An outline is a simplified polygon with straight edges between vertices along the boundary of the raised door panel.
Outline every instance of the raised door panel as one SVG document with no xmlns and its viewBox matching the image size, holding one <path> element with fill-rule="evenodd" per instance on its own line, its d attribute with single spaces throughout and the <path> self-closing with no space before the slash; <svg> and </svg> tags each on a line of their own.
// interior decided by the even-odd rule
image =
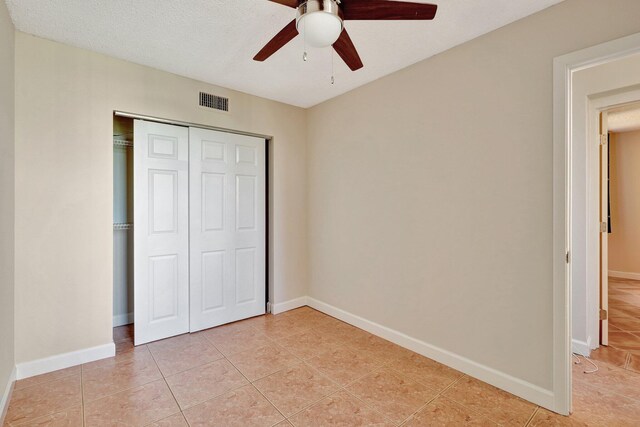
<svg viewBox="0 0 640 427">
<path fill-rule="evenodd" d="M 244 304 L 254 302 L 256 298 L 256 290 L 257 286 L 256 279 L 256 248 L 244 248 L 236 250 L 236 304 Z"/>
<path fill-rule="evenodd" d="M 201 145 L 202 149 L 202 161 L 226 162 L 226 144 L 222 142 L 214 141 L 203 140 Z"/>
<path fill-rule="evenodd" d="M 225 277 L 225 255 L 224 251 L 213 251 L 201 253 L 202 259 L 202 304 L 201 308 L 202 312 L 206 312 L 223 308 L 225 303 L 224 293 Z"/>
<path fill-rule="evenodd" d="M 170 159 L 178 159 L 178 138 L 174 137 L 158 135 L 148 135 L 148 142 L 149 158 Z"/>
<path fill-rule="evenodd" d="M 171 319 L 175 319 L 178 315 L 178 298 L 177 298 L 179 282 L 178 275 L 178 254 L 159 256 L 149 258 L 149 279 L 150 291 L 149 295 L 150 317 L 150 322 L 154 323 Z"/>
<path fill-rule="evenodd" d="M 256 230 L 256 220 L 257 214 L 256 210 L 257 206 L 257 176 L 236 175 L 236 226 L 238 230 Z"/>
<path fill-rule="evenodd" d="M 238 165 L 257 166 L 258 156 L 256 147 L 240 145 L 236 145 L 236 164 Z"/>
<path fill-rule="evenodd" d="M 224 229 L 225 197 L 225 175 L 221 173 L 202 173 L 201 177 L 202 193 L 202 197 L 201 201 L 202 207 L 202 231 L 221 231 Z"/>
<path fill-rule="evenodd" d="M 177 171 L 173 171 L 149 170 L 149 229 L 150 234 L 163 233 L 173 233 L 177 232 L 178 211 L 177 190 L 178 181 L 177 176 Z"/>
</svg>

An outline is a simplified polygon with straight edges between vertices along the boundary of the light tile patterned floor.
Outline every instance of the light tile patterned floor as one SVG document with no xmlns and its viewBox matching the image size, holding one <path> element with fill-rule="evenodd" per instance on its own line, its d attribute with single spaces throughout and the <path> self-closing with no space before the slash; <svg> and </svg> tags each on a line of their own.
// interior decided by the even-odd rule
<svg viewBox="0 0 640 427">
<path fill-rule="evenodd" d="M 640 281 L 613 278 L 609 276 L 609 347 L 603 347 L 592 353 L 592 358 L 623 368 L 640 373 Z"/>
<path fill-rule="evenodd" d="M 640 425 L 640 374 L 601 362 L 598 374 L 582 374 L 584 365 L 575 365 L 575 414 L 570 418 L 560 417 L 512 395 L 309 308 L 305 307 L 275 316 L 262 316 L 194 334 L 181 336 L 133 348 L 131 327 L 124 327 L 113 330 L 118 352 L 115 357 L 16 382 L 5 425 L 94 426 L 130 425 L 179 426 L 411 426 L 466 425 L 489 426 L 598 425 L 607 426 Z"/>
</svg>

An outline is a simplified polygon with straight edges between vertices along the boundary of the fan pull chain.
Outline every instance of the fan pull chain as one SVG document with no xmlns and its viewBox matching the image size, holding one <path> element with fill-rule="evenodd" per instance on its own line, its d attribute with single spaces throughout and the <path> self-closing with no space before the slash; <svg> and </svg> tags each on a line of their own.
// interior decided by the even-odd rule
<svg viewBox="0 0 640 427">
<path fill-rule="evenodd" d="M 334 55 L 335 57 L 334 49 L 331 49 L 331 84 L 334 85 L 335 83 L 334 60 Z"/>
<path fill-rule="evenodd" d="M 306 28 L 305 28 L 303 37 L 304 41 L 304 45 L 303 60 L 305 62 L 307 62 L 308 58 L 307 53 L 307 45 L 306 32 Z"/>
</svg>

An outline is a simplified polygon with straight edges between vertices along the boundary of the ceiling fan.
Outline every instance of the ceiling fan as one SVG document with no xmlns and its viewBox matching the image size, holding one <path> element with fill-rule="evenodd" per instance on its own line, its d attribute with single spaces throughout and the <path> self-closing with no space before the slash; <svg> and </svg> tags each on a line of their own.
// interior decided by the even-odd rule
<svg viewBox="0 0 640 427">
<path fill-rule="evenodd" d="M 344 20 L 430 20 L 434 18 L 437 10 L 437 5 L 420 3 L 386 0 L 268 0 L 282 5 L 297 9 L 297 17 L 287 25 L 263 47 L 253 59 L 257 61 L 264 61 L 271 56 L 294 38 L 300 33 L 304 34 L 306 43 L 315 47 L 325 47 L 332 46 L 353 72 L 361 68 L 363 64 L 353 43 L 344 26 Z"/>
</svg>

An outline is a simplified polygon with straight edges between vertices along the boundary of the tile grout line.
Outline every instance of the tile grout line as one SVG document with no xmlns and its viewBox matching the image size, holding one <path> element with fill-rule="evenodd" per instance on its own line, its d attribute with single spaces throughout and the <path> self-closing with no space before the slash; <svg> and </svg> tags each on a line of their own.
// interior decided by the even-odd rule
<svg viewBox="0 0 640 427">
<path fill-rule="evenodd" d="M 87 402 L 88 403 L 92 403 L 105 398 L 114 396 L 120 393 L 131 390 L 136 388 L 143 387 L 151 383 L 164 379 L 162 372 L 156 364 L 156 367 L 160 373 L 162 378 L 158 378 L 144 382 L 144 383 L 133 386 L 127 386 L 126 388 L 113 392 L 109 393 Z M 146 346 L 147 345 L 142 345 L 139 347 Z M 155 359 L 154 362 L 155 364 Z M 100 368 L 95 368 L 98 369 Z M 94 370 L 96 369 L 91 369 Z"/>
<path fill-rule="evenodd" d="M 222 356 L 250 382 L 254 387 L 268 402 L 272 404 L 275 408 L 286 420 L 290 422 L 290 418 L 304 411 L 310 407 L 315 405 L 321 401 L 342 391 L 345 391 L 350 396 L 356 399 L 382 417 L 390 421 L 388 418 L 351 393 L 345 388 L 349 386 L 373 373 L 389 367 L 395 359 L 381 362 L 375 368 L 335 390 L 310 403 L 287 418 L 276 406 L 271 400 L 270 401 L 254 383 L 260 380 L 275 374 L 297 364 L 303 364 L 308 368 L 316 372 L 334 382 L 333 380 L 321 371 L 310 365 L 307 361 L 318 355 L 305 359 L 287 350 L 279 341 L 299 334 L 303 334 L 311 332 L 322 332 L 319 330 L 331 325 L 317 324 L 310 327 L 301 329 L 299 332 L 280 338 L 273 338 L 262 331 L 258 327 L 247 325 L 247 329 L 251 329 L 263 335 L 271 342 L 264 345 L 273 345 L 283 349 L 297 359 L 297 362 L 284 367 L 281 369 L 258 378 L 253 381 L 249 381 L 248 379 L 229 358 L 235 354 L 250 350 L 246 350 L 227 355 L 221 352 Z M 349 343 L 339 340 L 334 342 L 336 349 L 343 349 L 351 353 L 358 354 L 355 350 L 349 347 Z M 205 340 L 210 344 L 215 347 L 215 343 L 205 335 Z M 397 375 L 404 376 L 401 372 L 393 370 Z M 455 381 L 448 386 L 450 386 L 459 380 L 462 376 Z M 344 323 L 330 316 L 333 319 L 339 322 Z M 440 392 L 444 392 L 448 387 L 447 387 Z M 209 401 L 220 396 L 215 396 Z M 361 329 L 354 327 L 357 331 Z M 327 350 L 326 353 L 333 350 Z M 368 335 L 366 331 L 362 331 Z"/>
<path fill-rule="evenodd" d="M 403 424 L 406 420 L 401 421 L 400 423 L 396 423 L 376 408 L 371 405 L 349 390 L 347 388 L 365 378 L 383 370 L 387 368 L 403 378 L 407 376 L 391 368 L 390 365 L 396 360 L 394 359 L 380 364 L 367 373 L 349 382 L 333 393 L 332 393 L 324 398 L 330 397 L 342 391 L 343 391 L 351 397 L 362 403 L 364 406 L 372 410 L 388 421 L 399 426 Z M 409 379 L 429 389 L 433 389 L 410 377 Z M 461 379 L 459 377 L 443 390 L 443 391 L 447 389 L 452 385 Z M 421 406 L 419 410 L 435 399 L 435 397 L 429 400 L 425 405 Z M 308 407 L 296 413 L 295 415 L 307 409 Z"/>
<path fill-rule="evenodd" d="M 267 398 L 267 396 L 253 383 L 262 379 L 275 374 L 297 364 L 303 364 L 312 369 L 305 361 L 305 360 L 295 354 L 288 351 L 275 339 L 272 338 L 262 332 L 255 327 L 248 325 L 246 329 L 253 329 L 267 338 L 270 342 L 272 344 L 282 348 L 297 359 L 298 359 L 296 363 L 287 366 L 275 372 L 266 375 L 258 379 L 253 382 L 248 379 L 228 357 L 246 351 L 251 351 L 251 349 L 245 350 L 227 355 L 221 352 L 209 338 L 205 336 L 205 340 L 214 347 L 222 354 L 223 358 L 229 362 L 267 401 L 288 421 L 288 419 L 277 407 L 272 401 Z M 309 332 L 315 329 L 313 326 L 291 335 L 292 336 Z M 329 394 L 324 396 L 320 399 L 311 403 L 312 404 L 301 410 L 303 410 L 325 398 L 331 394 Z M 227 391 L 228 392 L 236 390 L 247 385 L 243 385 Z M 222 394 L 205 401 L 209 401 L 221 396 Z M 193 406 L 198 405 L 205 402 L 201 402 Z M 325 376 L 324 374 L 320 373 L 321 375 Z"/>
<path fill-rule="evenodd" d="M 383 362 L 372 370 L 353 380 L 342 386 L 320 370 L 310 365 L 307 361 L 318 355 L 306 359 L 306 360 L 290 352 L 293 355 L 299 359 L 299 364 L 303 364 L 308 368 L 318 373 L 332 382 L 337 384 L 339 388 L 325 395 L 320 398 L 309 403 L 299 410 L 284 419 L 291 423 L 290 419 L 322 401 L 342 391 L 344 391 L 351 396 L 355 398 L 367 407 L 373 410 L 385 419 L 390 420 L 385 416 L 354 395 L 345 388 L 381 369 L 393 362 Z M 340 342 L 336 342 L 336 349 L 340 348 L 355 353 L 344 343 Z M 280 370 L 256 380 L 254 382 L 282 371 L 288 368 L 284 368 Z M 300 333 L 306 333 L 317 329 L 313 327 Z M 333 350 L 328 350 L 323 353 L 328 353 Z M 275 343 L 278 345 L 284 348 L 280 343 Z M 324 326 L 322 325 L 316 327 L 319 328 Z"/>
<path fill-rule="evenodd" d="M 153 361 L 161 375 L 162 379 L 170 393 L 179 410 L 179 411 L 166 417 L 156 420 L 151 421 L 149 424 L 152 424 L 166 418 L 176 415 L 177 413 L 181 413 L 186 422 L 186 418 L 183 413 L 182 408 L 178 402 L 171 388 L 168 383 L 164 374 L 160 368 L 154 355 L 150 348 L 145 343 Z M 187 423 L 188 425 L 188 420 Z"/>
<path fill-rule="evenodd" d="M 539 405 L 538 407 L 537 405 L 535 409 L 529 418 L 523 426 L 524 427 L 528 427 L 533 421 L 533 420 L 539 411 L 540 409 Z"/>
<path fill-rule="evenodd" d="M 502 425 L 496 421 L 490 416 L 476 410 L 471 410 L 463 403 L 453 398 L 446 396 L 444 397 L 469 410 L 474 413 L 483 417 L 498 425 Z M 534 404 L 517 396 L 511 394 L 487 383 L 484 383 L 500 391 L 505 392 L 519 400 L 537 407 L 538 406 Z M 461 378 L 457 381 L 460 381 L 466 377 L 472 380 L 483 382 L 463 373 Z"/>
<path fill-rule="evenodd" d="M 243 387 L 247 385 L 250 385 L 270 404 L 284 419 L 274 424 L 275 425 L 283 421 L 288 419 L 277 406 L 269 399 L 267 397 L 254 383 L 250 381 L 242 371 L 230 360 L 225 356 L 224 356 L 227 361 L 244 377 L 248 384 L 241 386 Z M 236 390 L 240 388 L 239 386 Z"/>
<path fill-rule="evenodd" d="M 74 408 L 74 406 L 69 406 L 67 407 L 59 408 L 58 410 L 54 410 L 50 412 L 36 416 L 34 419 L 49 417 L 65 412 Z M 14 424 L 16 423 L 6 421 L 6 415 L 3 426 L 15 427 L 22 426 L 27 426 L 28 422 L 26 421 L 19 424 Z M 81 408 L 83 415 L 84 415 L 84 412 L 82 396 L 82 380 L 80 377 L 80 381 L 81 389 L 80 391 L 81 395 Z M 44 384 L 56 381 L 67 379 L 71 377 L 70 375 L 64 377 L 44 383 L 41 384 Z M 7 406 L 9 408 L 11 400 Z M 84 425 L 84 416 L 83 417 L 83 427 Z M 24 388 L 26 389 L 32 387 L 32 386 Z M 30 420 L 31 422 L 34 420 Z"/>
<path fill-rule="evenodd" d="M 427 402 L 402 421 L 399 425 L 401 426 L 406 424 L 409 420 L 428 406 L 433 402 L 440 397 L 443 397 L 444 393 L 448 390 L 454 386 L 463 379 L 467 375 L 463 374 L 448 385 L 440 391 Z M 460 405 L 467 409 L 465 405 Z M 476 411 L 470 411 L 474 413 Z"/>
<path fill-rule="evenodd" d="M 326 378 L 332 383 L 337 384 L 338 388 L 326 394 L 324 394 L 319 398 L 310 402 L 308 402 L 301 408 L 292 414 L 288 417 L 284 418 L 292 424 L 294 424 L 288 419 L 301 413 L 325 399 L 343 390 L 339 383 L 338 383 L 320 371 L 311 366 L 303 360 L 301 364 L 322 376 Z"/>
<path fill-rule="evenodd" d="M 600 392 L 604 395 L 614 397 L 621 397 L 630 400 L 636 404 L 640 404 L 640 397 L 631 397 L 627 395 L 622 394 L 618 392 L 612 391 L 603 392 L 601 387 L 600 389 L 598 385 L 595 385 L 587 382 L 581 385 L 594 392 Z M 620 370 L 627 371 L 619 367 L 611 367 Z M 635 374 L 635 372 L 631 371 L 632 374 Z"/>
<path fill-rule="evenodd" d="M 308 409 L 324 400 L 336 395 L 341 392 L 345 392 L 350 396 L 359 401 L 366 407 L 373 410 L 383 418 L 388 421 L 392 421 L 389 418 L 382 414 L 378 411 L 346 389 L 347 386 L 340 386 L 339 388 L 320 398 L 308 404 L 288 417 L 287 420 L 292 424 L 291 418 L 300 414 Z M 371 372 L 360 378 L 361 379 L 371 374 Z M 356 382 L 354 381 L 348 385 Z"/>
<path fill-rule="evenodd" d="M 26 390 L 33 387 L 51 383 L 57 381 L 61 380 L 66 379 L 74 375 L 75 374 L 71 373 L 61 377 L 48 380 L 30 385 L 16 390 L 14 385 L 14 392 L 17 391 Z M 68 368 L 64 368 L 62 369 L 67 369 L 75 367 L 81 367 L 85 364 L 82 364 L 78 365 L 72 366 Z M 16 384 L 20 381 L 36 377 L 37 375 L 36 376 L 25 378 L 21 380 L 16 380 Z M 51 371 L 53 372 L 48 372 L 50 373 L 55 372 L 57 371 Z M 47 373 L 43 374 L 41 375 L 47 375 Z"/>
<path fill-rule="evenodd" d="M 354 384 L 364 378 L 374 373 L 375 370 L 366 375 L 346 385 L 343 389 L 343 391 L 353 398 L 362 403 L 365 407 L 369 408 L 379 415 L 383 418 L 397 426 L 401 425 L 395 422 L 386 415 L 362 399 L 346 388 L 347 387 Z"/>
<path fill-rule="evenodd" d="M 84 365 L 80 365 L 80 369 L 81 393 L 81 404 L 82 422 L 82 426 L 84 427 L 86 426 L 85 417 L 85 413 L 84 392 L 84 381 L 83 377 Z"/>
</svg>

